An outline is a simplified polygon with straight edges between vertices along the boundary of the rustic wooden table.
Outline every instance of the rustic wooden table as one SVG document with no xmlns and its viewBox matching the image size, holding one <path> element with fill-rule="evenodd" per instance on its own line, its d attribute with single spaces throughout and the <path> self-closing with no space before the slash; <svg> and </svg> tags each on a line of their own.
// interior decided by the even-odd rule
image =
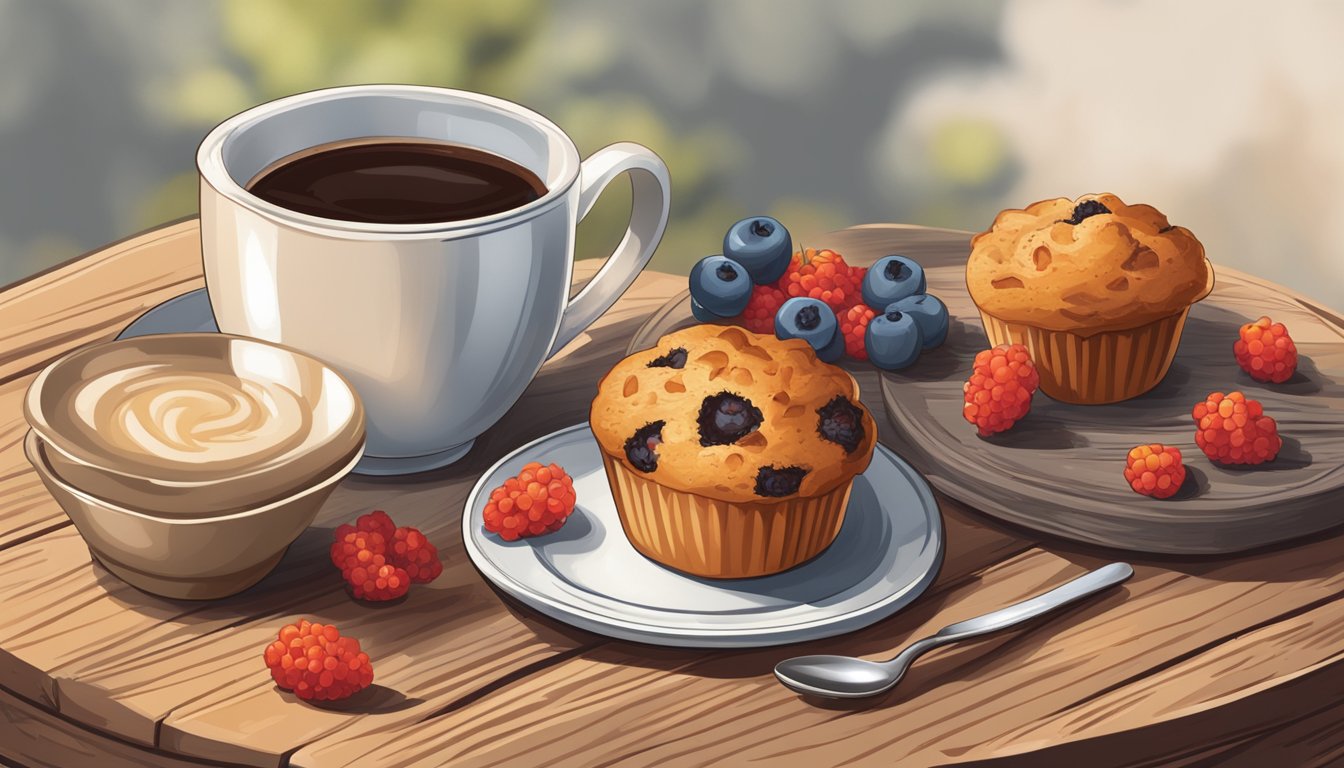
<svg viewBox="0 0 1344 768">
<path fill-rule="evenodd" d="M 26 429 L 19 403 L 29 380 L 52 358 L 80 344 L 110 338 L 144 310 L 202 284 L 194 220 L 132 237 L 0 293 L 0 709 L 0 760 L 27 766 L 115 766 L 690 765 L 1197 765 L 1296 766 L 1338 764 L 1344 756 L 1344 571 L 1340 539 L 1326 537 L 1249 555 L 1204 560 L 1136 557 L 1049 540 L 1000 525 L 940 496 L 949 546 L 938 581 L 911 608 L 864 631 L 804 646 L 737 652 L 680 651 L 611 640 L 554 623 L 501 597 L 478 576 L 462 550 L 459 519 L 466 494 L 479 473 L 513 446 L 584 419 L 596 377 L 622 355 L 631 333 L 685 281 L 648 272 L 598 324 L 548 365 L 519 403 L 461 464 L 433 474 L 389 481 L 349 478 L 269 578 L 244 594 L 211 603 L 173 602 L 139 593 L 92 564 L 83 542 L 29 468 L 19 445 Z M 1031 595 L 1120 556 L 1134 563 L 1137 575 L 1122 588 L 1021 631 L 935 652 L 916 665 L 894 693 L 880 700 L 848 704 L 800 699 L 774 682 L 769 669 L 784 655 L 826 651 L 884 657 L 933 629 Z M 348 599 L 325 554 L 332 527 L 370 508 L 385 508 L 439 542 L 446 566 L 443 577 L 394 606 L 371 608 Z M 330 622 L 360 639 L 375 661 L 376 687 L 339 706 L 311 707 L 274 687 L 261 661 L 261 650 L 280 626 L 302 616 Z M 966 233 L 898 228 L 914 247 L 964 247 Z M 580 263 L 578 277 L 592 274 L 594 264 Z"/>
</svg>

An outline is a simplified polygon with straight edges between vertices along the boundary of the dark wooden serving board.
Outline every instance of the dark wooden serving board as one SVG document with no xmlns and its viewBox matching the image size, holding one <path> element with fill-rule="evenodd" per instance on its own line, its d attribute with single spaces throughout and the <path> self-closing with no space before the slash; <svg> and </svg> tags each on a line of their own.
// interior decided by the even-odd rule
<svg viewBox="0 0 1344 768">
<path fill-rule="evenodd" d="M 1277 285 L 1220 266 L 1212 253 L 1217 278 L 1213 294 L 1193 307 L 1173 366 L 1160 386 L 1136 399 L 1116 404 L 1087 406 L 1061 403 L 1037 392 L 1029 415 L 1008 432 L 984 439 L 962 418 L 962 389 L 975 354 L 988 345 L 979 318 L 964 286 L 964 268 L 970 233 L 871 224 L 835 233 L 822 246 L 840 251 L 851 264 L 867 264 L 889 253 L 905 253 L 925 265 L 930 290 L 947 304 L 953 319 L 947 342 L 904 373 L 879 373 L 864 363 L 845 363 L 861 384 L 865 403 L 895 428 L 882 431 L 882 441 L 920 469 L 937 489 L 985 513 L 1034 530 L 1088 543 L 1153 553 L 1216 554 L 1242 551 L 1344 525 L 1344 317 Z M 1224 467 L 1210 462 L 1195 445 L 1192 407 L 1210 392 L 1239 390 L 1258 400 L 1277 422 L 1285 443 L 1276 461 L 1253 468 Z M 1297 376 L 1281 386 L 1256 382 L 1239 369 L 1231 352 L 1240 325 L 1264 314 L 1286 324 L 1301 353 Z M 1159 442 L 1180 447 L 1188 470 L 1186 484 L 1173 498 L 1160 501 L 1132 493 L 1122 475 L 1126 454 L 1135 444 Z M 659 335 L 692 322 L 684 296 L 654 315 L 633 341 L 631 349 L 649 346 Z"/>
</svg>

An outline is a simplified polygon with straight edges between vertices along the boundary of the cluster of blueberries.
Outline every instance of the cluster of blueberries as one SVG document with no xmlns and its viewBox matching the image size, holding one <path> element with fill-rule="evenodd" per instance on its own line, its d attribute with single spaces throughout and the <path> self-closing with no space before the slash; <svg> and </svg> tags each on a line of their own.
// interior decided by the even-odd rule
<svg viewBox="0 0 1344 768">
<path fill-rule="evenodd" d="M 892 255 L 881 258 L 866 272 L 861 286 L 863 301 L 877 313 L 867 325 L 864 341 L 870 362 L 886 370 L 901 370 L 914 364 L 922 351 L 941 345 L 947 336 L 949 320 L 946 306 L 937 297 L 927 294 L 925 272 L 917 262 L 905 256 Z M 753 286 L 777 282 L 788 270 L 793 252 L 790 234 L 776 219 L 761 216 L 740 220 L 729 229 L 723 241 L 723 254 L 704 257 L 692 268 L 689 279 L 693 315 L 702 322 L 712 322 L 742 314 L 751 299 Z M 798 338 L 807 342 L 824 362 L 836 362 L 845 352 L 845 343 L 835 311 L 823 301 L 807 297 L 793 297 L 784 302 L 775 315 L 775 334 L 782 339 Z"/>
</svg>

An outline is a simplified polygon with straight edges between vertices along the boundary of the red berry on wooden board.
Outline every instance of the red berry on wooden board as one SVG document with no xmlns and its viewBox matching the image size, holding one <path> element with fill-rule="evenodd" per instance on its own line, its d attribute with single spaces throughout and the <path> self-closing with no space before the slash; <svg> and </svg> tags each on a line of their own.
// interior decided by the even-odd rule
<svg viewBox="0 0 1344 768">
<path fill-rule="evenodd" d="M 1276 383 L 1283 383 L 1293 376 L 1296 370 L 1298 359 L 1297 348 L 1283 323 L 1275 323 L 1266 315 L 1253 322 L 1241 326 L 1238 339 L 1234 344 L 1234 353 L 1239 366 L 1257 381 Z"/>
<path fill-rule="evenodd" d="M 1192 414 L 1197 426 L 1195 438 L 1198 446 L 1210 460 L 1224 464 L 1240 464 L 1253 465 L 1273 460 L 1282 446 L 1275 419 L 1265 415 L 1261 403 L 1246 397 L 1241 391 L 1226 393 L 1212 392 L 1204 401 L 1194 406 Z"/>
<path fill-rule="evenodd" d="M 1032 397 L 1039 385 L 1039 375 L 1025 346 L 1020 344 L 998 346 L 978 353 L 974 361 L 972 374 L 963 387 L 964 397 L 963 414 L 967 421 L 976 426 L 980 435 L 984 437 L 1009 429 L 1029 412 Z"/>
<path fill-rule="evenodd" d="M 1128 452 L 1124 474 L 1125 479 L 1136 493 L 1160 499 L 1167 498 L 1176 493 L 1187 478 L 1179 448 L 1156 443 L 1137 446 Z"/>
</svg>

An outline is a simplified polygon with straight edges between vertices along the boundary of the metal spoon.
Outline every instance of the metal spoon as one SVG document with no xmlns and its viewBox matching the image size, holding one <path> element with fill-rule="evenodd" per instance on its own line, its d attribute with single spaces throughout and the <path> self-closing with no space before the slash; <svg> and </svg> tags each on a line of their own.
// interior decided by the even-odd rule
<svg viewBox="0 0 1344 768">
<path fill-rule="evenodd" d="M 842 698 L 859 698 L 884 693 L 896 685 L 916 658 L 934 648 L 1013 627 L 1124 582 L 1134 573 L 1130 564 L 1116 562 L 1091 571 L 1045 593 L 990 613 L 946 626 L 935 634 L 912 644 L 891 660 L 879 662 L 839 655 L 814 655 L 791 658 L 777 664 L 774 671 L 780 683 L 800 693 Z"/>
</svg>

